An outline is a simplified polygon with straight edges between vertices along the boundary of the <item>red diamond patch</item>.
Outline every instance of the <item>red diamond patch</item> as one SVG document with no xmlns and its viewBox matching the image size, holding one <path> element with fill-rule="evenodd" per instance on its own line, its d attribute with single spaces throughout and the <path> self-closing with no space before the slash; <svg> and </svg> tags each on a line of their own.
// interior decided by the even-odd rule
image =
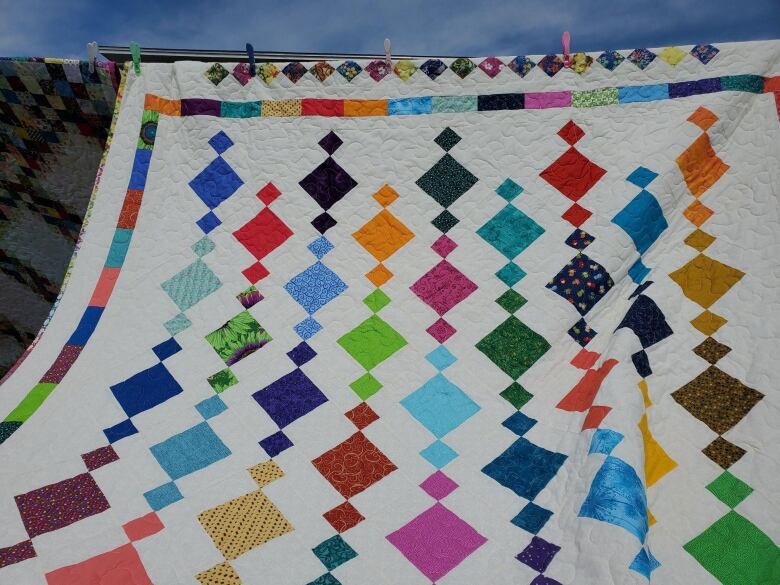
<svg viewBox="0 0 780 585">
<path fill-rule="evenodd" d="M 593 213 L 576 203 L 570 207 L 561 217 L 576 227 L 580 227 Z"/>
</svg>

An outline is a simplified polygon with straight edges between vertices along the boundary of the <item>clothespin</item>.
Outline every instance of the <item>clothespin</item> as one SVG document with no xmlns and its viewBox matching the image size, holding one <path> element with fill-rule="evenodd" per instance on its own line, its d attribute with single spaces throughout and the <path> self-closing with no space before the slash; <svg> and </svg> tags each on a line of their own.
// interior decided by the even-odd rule
<svg viewBox="0 0 780 585">
<path fill-rule="evenodd" d="M 97 43 L 93 41 L 94 42 L 87 43 L 87 51 L 89 67 L 89 72 L 94 74 L 95 70 L 95 63 L 97 56 Z"/>
<path fill-rule="evenodd" d="M 563 55 L 564 67 L 569 68 L 570 66 L 570 35 L 568 31 L 564 31 L 562 37 L 563 51 Z"/>
<path fill-rule="evenodd" d="M 135 42 L 131 42 L 129 46 L 130 51 L 132 59 L 134 69 L 136 76 L 141 76 L 141 69 L 140 62 L 141 64 L 140 50 L 139 45 Z"/>
<path fill-rule="evenodd" d="M 392 67 L 391 43 L 389 38 L 384 39 L 385 58 L 386 64 L 390 67 Z"/>
<path fill-rule="evenodd" d="M 256 66 L 253 45 L 247 42 L 246 46 L 246 50 L 248 57 L 250 74 L 252 77 L 256 76 Z"/>
</svg>

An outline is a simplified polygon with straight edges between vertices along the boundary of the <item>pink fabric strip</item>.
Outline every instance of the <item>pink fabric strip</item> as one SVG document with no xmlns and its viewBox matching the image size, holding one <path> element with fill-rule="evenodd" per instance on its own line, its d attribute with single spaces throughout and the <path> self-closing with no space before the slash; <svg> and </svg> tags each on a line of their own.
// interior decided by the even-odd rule
<svg viewBox="0 0 780 585">
<path fill-rule="evenodd" d="M 570 107 L 572 102 L 572 96 L 570 91 L 562 91 L 558 92 L 525 93 L 524 109 L 540 109 L 562 107 Z"/>
</svg>

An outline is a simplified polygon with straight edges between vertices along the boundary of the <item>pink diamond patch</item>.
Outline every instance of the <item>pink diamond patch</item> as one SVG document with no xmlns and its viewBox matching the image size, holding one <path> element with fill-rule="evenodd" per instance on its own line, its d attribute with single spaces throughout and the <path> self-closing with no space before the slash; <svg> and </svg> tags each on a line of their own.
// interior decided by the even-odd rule
<svg viewBox="0 0 780 585">
<path fill-rule="evenodd" d="M 494 78 L 500 71 L 502 66 L 504 65 L 502 61 L 495 57 L 488 57 L 479 64 L 479 68 L 483 70 L 489 77 Z"/>
<path fill-rule="evenodd" d="M 386 537 L 409 561 L 429 579 L 434 582 L 443 577 L 486 542 L 486 538 L 444 506 L 438 502 L 404 526 Z"/>
<path fill-rule="evenodd" d="M 438 238 L 431 247 L 437 254 L 443 258 L 446 258 L 457 246 L 456 242 L 455 242 L 444 234 Z"/>
<path fill-rule="evenodd" d="M 440 470 L 438 470 L 419 485 L 421 488 L 432 497 L 439 500 L 447 496 L 458 487 L 458 484 Z"/>
<path fill-rule="evenodd" d="M 446 260 L 442 260 L 409 288 L 424 302 L 432 308 L 441 316 L 474 292 L 479 287 Z"/>
<path fill-rule="evenodd" d="M 232 72 L 233 76 L 238 80 L 241 85 L 246 85 L 250 81 L 251 77 L 251 72 L 248 64 L 244 63 L 238 63 Z"/>
<path fill-rule="evenodd" d="M 456 329 L 445 320 L 440 318 L 425 330 L 440 343 L 446 342 L 450 337 L 456 333 Z"/>
</svg>

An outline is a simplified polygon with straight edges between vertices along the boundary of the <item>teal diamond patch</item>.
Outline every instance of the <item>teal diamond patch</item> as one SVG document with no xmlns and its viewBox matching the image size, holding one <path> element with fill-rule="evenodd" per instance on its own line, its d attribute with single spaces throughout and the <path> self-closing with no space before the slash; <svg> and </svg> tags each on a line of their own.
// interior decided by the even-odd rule
<svg viewBox="0 0 780 585">
<path fill-rule="evenodd" d="M 509 202 L 510 202 L 523 192 L 523 188 L 512 180 L 508 178 L 494 191 L 500 196 Z"/>
<path fill-rule="evenodd" d="M 508 286 L 511 287 L 525 277 L 526 273 L 518 266 L 513 262 L 509 262 L 496 273 L 497 277 Z"/>
<path fill-rule="evenodd" d="M 545 230 L 528 216 L 512 205 L 507 205 L 497 214 L 477 231 L 482 238 L 511 260 L 533 243 Z"/>
</svg>

